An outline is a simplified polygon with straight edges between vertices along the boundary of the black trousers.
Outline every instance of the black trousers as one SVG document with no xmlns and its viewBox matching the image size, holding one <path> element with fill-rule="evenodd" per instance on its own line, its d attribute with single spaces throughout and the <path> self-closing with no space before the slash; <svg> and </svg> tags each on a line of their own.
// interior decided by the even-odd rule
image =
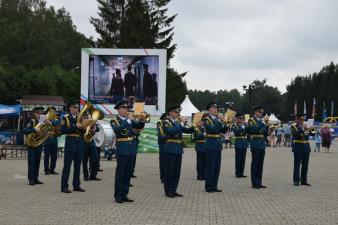
<svg viewBox="0 0 338 225">
<path fill-rule="evenodd" d="M 251 168 L 251 179 L 252 185 L 262 185 L 262 177 L 264 161 L 265 153 L 265 149 L 259 149 L 251 148 L 252 157 Z"/>
<path fill-rule="evenodd" d="M 159 163 L 160 175 L 160 179 L 163 184 L 165 182 L 164 173 L 164 166 L 165 154 L 160 152 L 159 155 Z"/>
<path fill-rule="evenodd" d="M 42 149 L 39 145 L 39 147 L 28 147 L 28 151 L 27 149 L 28 155 L 28 159 L 27 157 L 28 163 L 28 180 L 30 181 L 34 181 L 38 180 L 39 173 L 40 163 Z"/>
<path fill-rule="evenodd" d="M 57 153 L 58 149 L 57 145 L 44 145 L 44 171 L 47 171 L 54 172 L 55 170 L 57 158 Z M 49 161 L 50 159 L 50 163 L 49 165 Z"/>
<path fill-rule="evenodd" d="M 96 146 L 91 146 L 87 144 L 84 144 L 83 151 L 82 165 L 84 178 L 94 178 L 96 177 L 99 166 L 99 158 Z M 88 162 L 89 160 L 90 173 L 89 175 L 88 166 Z"/>
<path fill-rule="evenodd" d="M 164 154 L 164 187 L 165 193 L 176 193 L 180 177 L 181 170 L 182 156 L 181 154 Z"/>
<path fill-rule="evenodd" d="M 238 176 L 242 176 L 244 173 L 245 164 L 246 156 L 247 149 L 245 148 L 235 148 L 235 175 Z"/>
<path fill-rule="evenodd" d="M 135 154 L 133 154 L 133 158 L 132 169 L 132 175 L 134 175 L 136 165 L 137 153 Z"/>
<path fill-rule="evenodd" d="M 205 182 L 205 188 L 207 191 L 217 189 L 217 186 L 220 172 L 221 164 L 221 150 L 216 150 L 218 151 L 207 149 L 206 156 L 206 163 Z"/>
<path fill-rule="evenodd" d="M 115 188 L 114 197 L 117 198 L 122 198 L 127 196 L 129 192 L 129 186 L 132 173 L 133 159 L 133 155 L 119 155 L 117 156 L 116 157 L 116 163 L 117 161 L 115 176 Z"/>
<path fill-rule="evenodd" d="M 294 164 L 293 179 L 294 183 L 299 183 L 299 182 L 303 183 L 307 183 L 307 176 L 309 160 L 310 152 L 306 152 L 296 153 L 294 151 Z M 301 177 L 300 174 L 300 164 L 301 166 Z"/>
<path fill-rule="evenodd" d="M 74 152 L 69 151 L 65 151 L 64 154 L 64 166 L 62 171 L 61 182 L 61 190 L 68 187 L 68 181 L 70 173 L 72 163 L 74 160 L 74 166 L 73 183 L 72 183 L 74 188 L 76 188 L 80 187 L 80 172 L 82 157 L 83 152 L 82 151 Z"/>
<path fill-rule="evenodd" d="M 206 152 L 198 151 L 196 151 L 196 161 L 197 159 L 196 163 L 197 177 L 203 179 L 205 179 L 206 161 Z"/>
</svg>

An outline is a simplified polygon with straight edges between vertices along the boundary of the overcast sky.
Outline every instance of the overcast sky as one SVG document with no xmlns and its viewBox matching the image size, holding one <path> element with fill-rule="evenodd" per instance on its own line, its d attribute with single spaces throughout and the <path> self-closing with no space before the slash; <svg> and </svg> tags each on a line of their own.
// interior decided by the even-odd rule
<svg viewBox="0 0 338 225">
<path fill-rule="evenodd" d="M 171 65 L 180 72 L 189 72 L 185 78 L 189 89 L 213 90 L 238 88 L 241 92 L 243 85 L 247 85 L 254 80 L 267 78 L 269 85 L 276 86 L 284 93 L 286 87 L 297 74 L 304 75 L 318 71 L 333 60 L 337 64 L 338 54 L 338 26 L 337 19 L 338 0 L 332 0 L 193 0 L 172 0 L 169 6 L 169 14 L 179 14 L 174 22 L 175 30 L 174 42 L 179 45 Z M 97 37 L 94 28 L 88 21 L 91 16 L 97 17 L 97 5 L 96 0 L 47 0 L 48 5 L 52 5 L 56 8 L 64 7 L 69 11 L 78 30 L 88 36 Z"/>
</svg>

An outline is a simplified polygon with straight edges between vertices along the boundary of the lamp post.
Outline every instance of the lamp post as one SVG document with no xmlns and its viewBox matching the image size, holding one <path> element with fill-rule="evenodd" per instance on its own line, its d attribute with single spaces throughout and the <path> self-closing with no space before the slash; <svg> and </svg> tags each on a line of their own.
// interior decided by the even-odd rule
<svg viewBox="0 0 338 225">
<path fill-rule="evenodd" d="M 231 107 L 234 103 L 233 101 L 228 101 L 224 103 L 226 104 L 224 105 L 228 108 L 226 109 L 230 109 Z"/>
<path fill-rule="evenodd" d="M 251 85 L 250 83 L 247 87 L 247 85 L 243 85 L 243 90 L 247 92 L 248 94 L 249 112 L 251 116 L 252 114 L 252 96 L 255 86 L 252 82 Z"/>
</svg>

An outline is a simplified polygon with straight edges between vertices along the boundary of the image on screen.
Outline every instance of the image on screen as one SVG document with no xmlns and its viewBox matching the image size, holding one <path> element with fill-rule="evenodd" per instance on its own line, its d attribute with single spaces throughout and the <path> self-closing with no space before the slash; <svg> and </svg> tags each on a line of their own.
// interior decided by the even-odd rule
<svg viewBox="0 0 338 225">
<path fill-rule="evenodd" d="M 88 88 L 89 94 L 88 96 L 90 101 L 97 104 L 105 103 L 115 104 L 121 100 L 127 100 L 130 102 L 140 101 L 145 102 L 146 105 L 157 105 L 158 103 L 159 60 L 159 56 L 153 56 L 149 55 L 145 56 L 125 55 L 89 55 L 89 70 L 88 79 L 89 77 Z"/>
</svg>

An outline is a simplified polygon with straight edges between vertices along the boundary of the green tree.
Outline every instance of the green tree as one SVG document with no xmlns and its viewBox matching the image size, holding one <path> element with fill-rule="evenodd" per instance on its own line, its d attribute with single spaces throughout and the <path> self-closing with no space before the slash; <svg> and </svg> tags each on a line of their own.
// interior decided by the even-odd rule
<svg viewBox="0 0 338 225">
<path fill-rule="evenodd" d="M 64 8 L 55 11 L 53 7 L 46 8 L 46 2 L 42 0 L 1 0 L 0 5 L 0 75 L 1 79 L 0 86 L 5 84 L 5 88 L 1 88 L 2 103 L 16 103 L 15 100 L 27 94 L 47 94 L 60 95 L 66 98 L 75 99 L 79 99 L 80 87 L 79 89 L 80 72 L 73 69 L 79 67 L 81 62 L 80 48 L 89 47 L 92 40 L 88 39 L 82 34 L 77 32 L 69 14 Z M 57 81 L 54 68 L 58 68 L 62 73 L 66 74 L 61 81 Z M 66 91 L 62 88 L 58 88 L 56 82 L 60 83 L 64 86 L 69 86 L 72 91 Z M 62 81 L 66 79 L 69 84 L 62 83 Z"/>
</svg>

